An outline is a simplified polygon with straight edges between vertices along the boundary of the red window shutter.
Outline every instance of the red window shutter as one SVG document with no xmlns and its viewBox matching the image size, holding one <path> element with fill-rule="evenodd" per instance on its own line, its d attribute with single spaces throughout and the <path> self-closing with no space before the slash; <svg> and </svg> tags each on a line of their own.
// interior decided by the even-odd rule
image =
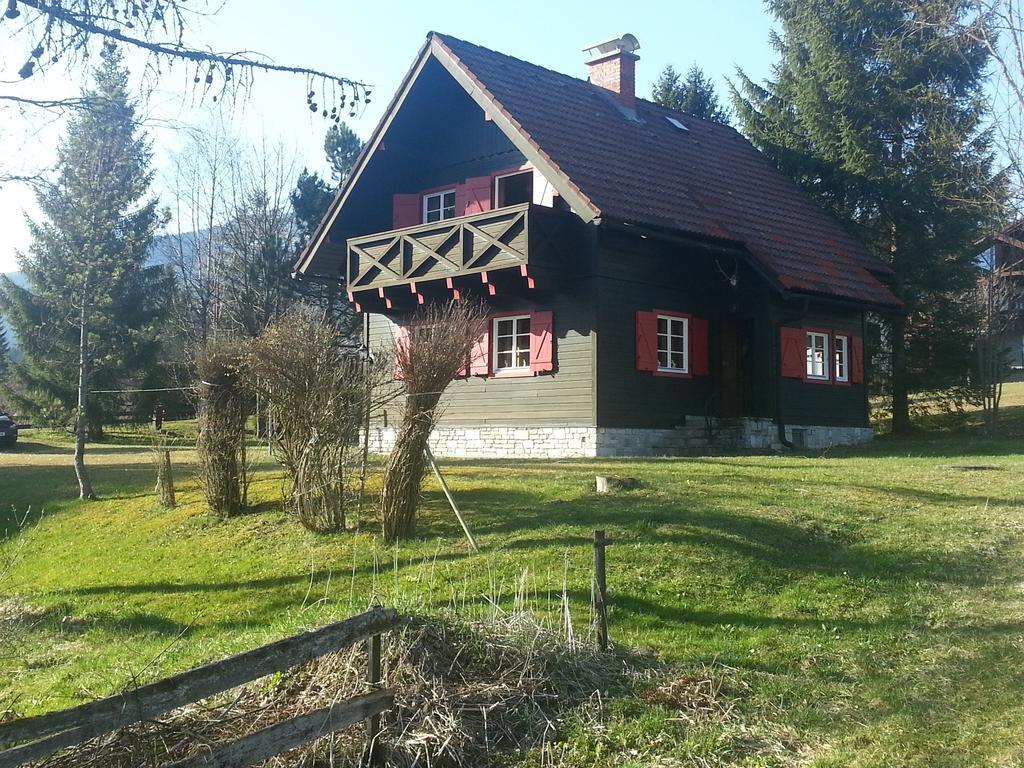
<svg viewBox="0 0 1024 768">
<path fill-rule="evenodd" d="M 488 376 L 490 373 L 490 347 L 489 332 L 485 330 L 483 334 L 476 342 L 471 353 L 470 362 L 470 375 L 475 376 Z"/>
<path fill-rule="evenodd" d="M 709 351 L 708 322 L 705 318 L 690 318 L 690 327 L 689 331 L 690 349 L 689 371 L 691 375 L 700 376 L 709 375 Z"/>
<path fill-rule="evenodd" d="M 553 313 L 549 311 L 531 313 L 530 321 L 530 330 L 531 334 L 530 347 L 530 368 L 535 374 L 554 371 Z"/>
<path fill-rule="evenodd" d="M 636 368 L 640 371 L 656 371 L 658 367 L 657 326 L 657 316 L 656 312 L 638 311 L 636 315 Z"/>
<path fill-rule="evenodd" d="M 417 194 L 393 194 L 393 229 L 397 229 L 416 225 L 422 223 L 422 208 L 421 195 Z"/>
<path fill-rule="evenodd" d="M 403 372 L 399 363 L 399 350 L 408 349 L 409 339 L 409 328 L 405 326 L 396 326 L 394 335 L 395 353 L 395 367 L 394 378 L 397 380 L 404 380 Z"/>
<path fill-rule="evenodd" d="M 487 211 L 493 209 L 491 198 L 493 182 L 490 176 L 472 177 L 456 187 L 456 216 L 469 215 Z"/>
<path fill-rule="evenodd" d="M 805 378 L 807 369 L 807 340 L 806 331 L 802 328 L 782 327 L 781 332 L 781 373 L 783 377 L 798 378 Z"/>
<path fill-rule="evenodd" d="M 851 336 L 848 341 L 849 345 L 850 367 L 850 379 L 851 383 L 863 383 L 864 379 L 864 349 L 863 338 L 858 336 Z"/>
</svg>

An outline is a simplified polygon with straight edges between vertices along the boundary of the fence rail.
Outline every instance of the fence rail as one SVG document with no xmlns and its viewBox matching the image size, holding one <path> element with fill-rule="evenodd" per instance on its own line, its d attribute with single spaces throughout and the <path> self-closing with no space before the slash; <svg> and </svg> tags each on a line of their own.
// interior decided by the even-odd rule
<svg viewBox="0 0 1024 768">
<path fill-rule="evenodd" d="M 155 718 L 172 710 L 305 663 L 368 638 L 379 649 L 380 635 L 401 625 L 402 620 L 394 609 L 374 608 L 359 615 L 208 664 L 115 695 L 59 711 L 0 724 L 0 749 L 0 768 L 12 768 L 141 721 Z M 392 706 L 393 692 L 382 690 L 334 703 L 332 707 L 289 720 L 221 746 L 198 759 L 173 764 L 177 766 L 245 766 L 364 720 L 378 724 L 380 714 Z M 368 682 L 375 688 L 380 679 L 379 652 L 371 655 Z M 368 759 L 373 757 L 372 745 L 377 733 L 368 734 Z"/>
</svg>

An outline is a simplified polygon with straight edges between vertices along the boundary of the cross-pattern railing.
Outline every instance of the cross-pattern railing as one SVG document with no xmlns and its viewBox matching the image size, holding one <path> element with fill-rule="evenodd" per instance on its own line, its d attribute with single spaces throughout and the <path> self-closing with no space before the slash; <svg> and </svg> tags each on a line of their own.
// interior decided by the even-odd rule
<svg viewBox="0 0 1024 768">
<path fill-rule="evenodd" d="M 372 235 L 348 239 L 347 252 L 347 284 L 350 291 L 446 278 L 527 264 L 529 257 L 530 204 L 521 204 L 458 218 L 424 224 Z"/>
</svg>

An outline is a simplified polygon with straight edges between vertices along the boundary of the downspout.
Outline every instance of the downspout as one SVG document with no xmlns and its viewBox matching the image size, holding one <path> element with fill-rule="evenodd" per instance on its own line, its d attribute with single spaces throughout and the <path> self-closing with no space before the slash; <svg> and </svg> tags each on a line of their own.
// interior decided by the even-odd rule
<svg viewBox="0 0 1024 768">
<path fill-rule="evenodd" d="M 782 389 L 781 384 L 782 380 L 781 365 L 781 330 L 784 322 L 780 320 L 774 324 L 774 338 L 772 344 L 774 361 L 773 366 L 775 373 L 774 379 L 775 399 L 775 420 L 777 428 L 777 436 L 779 441 L 786 449 L 794 450 L 794 445 L 786 436 L 786 428 L 782 410 Z"/>
</svg>

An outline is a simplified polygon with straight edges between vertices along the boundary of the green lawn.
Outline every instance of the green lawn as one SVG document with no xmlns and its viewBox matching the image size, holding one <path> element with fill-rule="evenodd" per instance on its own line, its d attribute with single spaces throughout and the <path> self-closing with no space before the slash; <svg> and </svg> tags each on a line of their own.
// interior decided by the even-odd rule
<svg viewBox="0 0 1024 768">
<path fill-rule="evenodd" d="M 574 728 L 563 759 L 567 765 L 685 765 L 941 766 L 1024 765 L 1024 384 L 1008 389 L 1006 434 L 995 440 L 980 436 L 974 415 L 955 432 L 938 430 L 907 440 L 882 438 L 865 448 L 815 456 L 593 461 L 445 462 L 449 481 L 485 551 L 471 556 L 437 486 L 427 485 L 419 537 L 394 549 L 380 546 L 369 518 L 362 533 L 317 537 L 280 513 L 281 476 L 263 451 L 253 492 L 257 511 L 226 523 L 209 518 L 190 472 L 191 449 L 176 450 L 180 507 L 168 512 L 155 506 L 150 453 L 128 435 L 89 449 L 100 502 L 77 503 L 67 440 L 27 431 L 17 452 L 0 454 L 0 501 L 9 511 L 0 556 L 16 559 L 1 587 L 0 619 L 17 628 L 13 644 L 0 650 L 0 705 L 24 714 L 55 708 L 255 645 L 359 610 L 373 598 L 409 610 L 454 608 L 484 612 L 488 595 L 511 605 L 525 583 L 529 607 L 555 616 L 563 588 L 569 592 L 579 633 L 588 629 L 592 529 L 604 528 L 615 542 L 607 554 L 613 640 L 657 652 L 680 678 L 699 673 L 719 678 L 736 715 L 706 722 L 683 722 L 666 702 L 650 695 L 613 701 L 605 729 Z M 606 497 L 593 495 L 589 485 L 598 473 L 636 475 L 644 488 Z M 19 531 L 14 521 L 30 507 L 29 523 Z"/>
</svg>

